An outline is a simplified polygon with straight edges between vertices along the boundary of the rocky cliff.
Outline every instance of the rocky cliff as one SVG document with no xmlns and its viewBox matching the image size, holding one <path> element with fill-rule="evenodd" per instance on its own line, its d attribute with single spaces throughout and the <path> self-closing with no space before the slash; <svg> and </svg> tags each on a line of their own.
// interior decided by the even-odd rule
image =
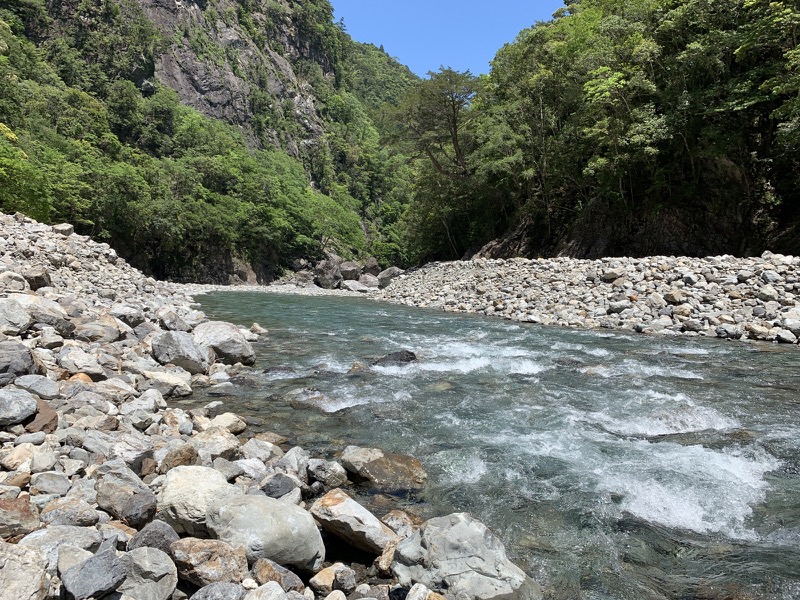
<svg viewBox="0 0 800 600">
<path fill-rule="evenodd" d="M 324 131 L 313 90 L 307 80 L 298 77 L 293 66 L 300 60 L 318 60 L 326 77 L 333 77 L 329 58 L 314 54 L 312 40 L 305 39 L 288 0 L 274 0 L 250 3 L 252 10 L 236 0 L 191 1 L 167 0 L 137 0 L 168 43 L 155 62 L 155 79 L 177 91 L 181 101 L 207 115 L 227 121 L 240 127 L 254 146 L 274 145 L 298 157 L 299 147 L 315 144 Z"/>
</svg>

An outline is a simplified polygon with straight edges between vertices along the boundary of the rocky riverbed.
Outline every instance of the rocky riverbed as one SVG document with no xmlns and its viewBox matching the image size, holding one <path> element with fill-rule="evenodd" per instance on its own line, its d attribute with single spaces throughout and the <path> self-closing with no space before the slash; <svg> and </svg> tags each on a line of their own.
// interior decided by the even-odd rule
<svg viewBox="0 0 800 600">
<path fill-rule="evenodd" d="M 800 333 L 800 258 L 766 252 L 761 257 L 743 258 L 724 256 L 701 258 L 672 257 L 628 258 L 606 258 L 599 260 L 581 260 L 568 258 L 492 260 L 482 259 L 464 262 L 433 263 L 417 270 L 399 275 L 384 289 L 370 294 L 373 298 L 407 305 L 503 317 L 517 321 L 584 328 L 603 328 L 672 335 L 703 336 L 797 344 Z"/>
<path fill-rule="evenodd" d="M 226 410 L 224 400 L 186 411 L 177 403 L 198 387 L 230 386 L 246 376 L 256 360 L 252 343 L 269 334 L 255 323 L 250 329 L 209 320 L 192 306 L 191 289 L 152 280 L 129 266 L 108 246 L 74 234 L 71 225 L 46 226 L 19 215 L 0 215 L 0 539 L 0 599 L 9 600 L 76 599 L 163 600 L 402 599 L 541 598 L 540 587 L 507 559 L 501 541 L 468 514 L 452 514 L 423 522 L 402 510 L 388 510 L 380 519 L 355 500 L 355 490 L 420 490 L 427 476 L 416 458 L 348 445 L 332 461 L 288 444 L 284 435 L 254 428 L 256 424 Z"/>
</svg>

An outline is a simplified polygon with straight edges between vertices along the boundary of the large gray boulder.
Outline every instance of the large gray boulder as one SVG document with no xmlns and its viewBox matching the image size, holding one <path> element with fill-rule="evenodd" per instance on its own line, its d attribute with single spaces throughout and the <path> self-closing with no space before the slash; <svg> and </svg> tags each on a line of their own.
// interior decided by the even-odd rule
<svg viewBox="0 0 800 600">
<path fill-rule="evenodd" d="M 0 298 L 0 333 L 7 335 L 15 336 L 26 330 L 33 322 L 31 315 L 15 300 L 8 298 Z"/>
<path fill-rule="evenodd" d="M 19 541 L 19 546 L 34 547 L 40 549 L 44 554 L 48 563 L 48 571 L 54 571 L 58 562 L 58 551 L 59 547 L 66 544 L 92 552 L 98 549 L 103 539 L 102 534 L 94 527 L 61 526 L 56 525 L 32 532 Z"/>
<path fill-rule="evenodd" d="M 154 494 L 125 463 L 121 458 L 104 463 L 92 476 L 97 480 L 97 503 L 100 508 L 122 521 L 135 528 L 139 528 L 151 521 L 156 511 L 157 502 Z"/>
<path fill-rule="evenodd" d="M 51 326 L 56 330 L 58 334 L 65 337 L 71 335 L 75 330 L 75 326 L 70 319 L 68 314 L 64 308 L 56 302 L 50 299 L 34 294 L 12 294 L 8 297 L 19 304 L 31 317 L 33 322 Z"/>
<path fill-rule="evenodd" d="M 47 572 L 47 560 L 44 552 L 38 548 L 6 543 L 0 540 L 0 597 L 16 600 L 44 600 L 48 595 L 49 584 Z"/>
<path fill-rule="evenodd" d="M 152 340 L 152 355 L 162 365 L 170 363 L 180 367 L 193 374 L 200 374 L 205 373 L 213 360 L 213 353 L 207 348 L 200 347 L 191 334 L 180 331 L 167 331 L 155 336 Z"/>
<path fill-rule="evenodd" d="M 382 553 L 388 544 L 398 539 L 397 535 L 381 522 L 375 516 L 340 489 L 336 489 L 329 492 L 314 503 L 309 510 L 326 531 L 343 540 L 355 548 L 378 555 Z"/>
<path fill-rule="evenodd" d="M 403 270 L 395 266 L 392 266 L 380 272 L 377 276 L 379 282 L 379 286 L 382 290 L 387 287 L 391 284 L 392 280 L 396 278 L 404 272 Z"/>
<path fill-rule="evenodd" d="M 72 567 L 62 574 L 62 582 L 69 596 L 75 600 L 85 600 L 91 598 L 98 598 L 116 590 L 126 577 L 127 571 L 126 567 L 122 560 L 117 557 L 113 548 L 103 551 Z"/>
<path fill-rule="evenodd" d="M 170 545 L 179 539 L 179 536 L 171 526 L 164 522 L 159 520 L 154 520 L 146 525 L 129 540 L 127 544 L 128 552 L 143 547 L 148 547 L 158 549 L 165 553 L 169 554 Z"/>
<path fill-rule="evenodd" d="M 170 598 L 175 590 L 178 582 L 177 568 L 168 555 L 162 551 L 152 547 L 140 547 L 128 552 L 122 556 L 122 561 L 126 568 L 127 574 L 126 578 L 117 588 L 117 592 L 129 595 L 137 600 L 166 600 Z"/>
<path fill-rule="evenodd" d="M 28 392 L 19 388 L 5 387 L 0 390 L 0 427 L 5 427 L 20 423 L 35 414 L 37 407 L 36 399 Z"/>
<path fill-rule="evenodd" d="M 18 376 L 23 375 L 34 373 L 34 364 L 33 357 L 30 350 L 25 346 L 17 341 L 0 341 L 0 387 L 13 382 Z"/>
<path fill-rule="evenodd" d="M 292 504 L 264 496 L 249 495 L 231 499 L 219 500 L 209 506 L 207 516 L 207 528 L 216 538 L 223 540 L 235 547 L 244 547 L 249 563 L 253 563 L 262 558 L 267 558 L 279 564 L 313 572 L 319 570 L 324 560 L 325 550 L 320 533 L 310 513 Z"/>
<path fill-rule="evenodd" d="M 196 537 L 209 537 L 206 525 L 206 515 L 210 504 L 230 501 L 242 495 L 242 490 L 228 483 L 224 475 L 214 469 L 200 466 L 180 466 L 172 469 L 167 473 L 157 500 L 158 516 L 175 529 L 178 534 L 184 533 Z"/>
<path fill-rule="evenodd" d="M 417 582 L 453 600 L 538 600 L 542 598 L 541 590 L 523 571 L 508 560 L 502 542 L 481 523 L 464 512 L 429 520 L 417 531 L 397 545 L 391 569 L 403 586 L 409 587 Z"/>
<path fill-rule="evenodd" d="M 326 289 L 332 289 L 339 288 L 343 279 L 340 267 L 341 262 L 333 258 L 329 258 L 318 262 L 314 270 L 314 283 L 319 287 Z"/>
<path fill-rule="evenodd" d="M 232 364 L 239 362 L 246 365 L 251 365 L 255 363 L 255 353 L 252 346 L 238 327 L 230 323 L 218 321 L 209 321 L 200 324 L 193 330 L 193 338 L 196 343 L 206 348 L 211 348 L 223 363 Z"/>
<path fill-rule="evenodd" d="M 348 281 L 357 281 L 361 275 L 362 267 L 358 262 L 352 261 L 346 261 L 341 263 L 339 267 L 343 280 Z"/>
</svg>

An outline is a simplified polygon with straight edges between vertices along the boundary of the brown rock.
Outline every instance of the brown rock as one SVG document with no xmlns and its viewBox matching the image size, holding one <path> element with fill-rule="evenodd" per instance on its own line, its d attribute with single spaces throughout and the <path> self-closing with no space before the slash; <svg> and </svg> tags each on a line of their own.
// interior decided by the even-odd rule
<svg viewBox="0 0 800 600">
<path fill-rule="evenodd" d="M 164 474 L 173 468 L 180 466 L 187 466 L 196 465 L 199 454 L 196 448 L 192 445 L 188 443 L 180 447 L 167 453 L 159 467 L 159 472 Z"/>
<path fill-rule="evenodd" d="M 254 565 L 251 570 L 252 577 L 260 586 L 272 581 L 278 582 L 285 592 L 294 591 L 302 593 L 305 587 L 302 580 L 296 574 L 271 560 L 264 558 L 260 558 Z"/>
<path fill-rule="evenodd" d="M 33 433 L 42 431 L 49 434 L 56 430 L 58 426 L 58 413 L 49 406 L 46 401 L 37 398 L 37 412 L 33 420 L 25 426 L 26 431 Z"/>
<path fill-rule="evenodd" d="M 358 478 L 371 482 L 377 487 L 388 490 L 422 489 L 427 481 L 427 474 L 419 460 L 413 456 L 390 453 L 374 448 L 362 448 L 355 446 L 347 446 L 344 451 L 341 458 L 341 463 L 347 470 Z"/>
<path fill-rule="evenodd" d="M 9 499 L 0 499 L 0 537 L 5 538 L 9 538 L 21 535 L 25 535 L 39 528 L 40 524 L 38 511 L 31 501 L 29 497 L 24 497 Z"/>
<path fill-rule="evenodd" d="M 80 381 L 86 383 L 92 383 L 92 380 L 90 376 L 84 373 L 77 373 L 69 377 L 68 381 Z"/>
<path fill-rule="evenodd" d="M 169 548 L 178 570 L 179 578 L 190 582 L 201 587 L 218 582 L 240 583 L 248 572 L 246 556 L 242 548 L 233 549 L 230 545 L 218 540 L 205 540 L 194 538 L 184 538 L 172 543 Z"/>
</svg>

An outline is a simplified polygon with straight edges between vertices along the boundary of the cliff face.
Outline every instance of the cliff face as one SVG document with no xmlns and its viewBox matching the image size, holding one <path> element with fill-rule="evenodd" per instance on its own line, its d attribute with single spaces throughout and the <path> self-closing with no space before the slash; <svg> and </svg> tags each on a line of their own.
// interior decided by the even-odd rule
<svg viewBox="0 0 800 600">
<path fill-rule="evenodd" d="M 312 86 L 296 74 L 293 64 L 302 59 L 312 61 L 318 58 L 325 77 L 333 77 L 323 69 L 329 66 L 325 57 L 314 57 L 308 40 L 303 39 L 292 10 L 287 0 L 271 0 L 246 4 L 231 0 L 216 0 L 212 2 L 169 0 L 137 0 L 150 20 L 156 25 L 167 43 L 155 64 L 155 79 L 176 91 L 182 102 L 209 116 L 221 119 L 240 127 L 252 146 L 276 146 L 297 157 L 301 146 L 314 145 L 324 132 Z"/>
</svg>

